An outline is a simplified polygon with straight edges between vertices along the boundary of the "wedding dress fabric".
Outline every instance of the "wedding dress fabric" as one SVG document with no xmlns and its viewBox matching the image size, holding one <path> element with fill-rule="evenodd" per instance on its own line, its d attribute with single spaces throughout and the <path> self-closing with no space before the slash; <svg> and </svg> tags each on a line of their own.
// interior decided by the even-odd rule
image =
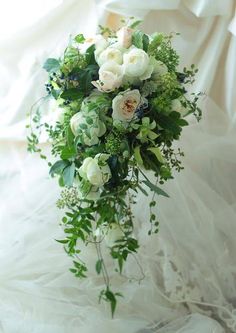
<svg viewBox="0 0 236 333">
<path fill-rule="evenodd" d="M 7 333 L 91 333 L 95 330 L 99 333 L 214 333 L 236 333 L 236 241 L 236 180 L 235 176 L 236 160 L 236 97 L 235 93 L 236 77 L 236 46 L 235 1 L 186 0 L 112 1 L 68 1 L 53 1 L 47 11 L 44 7 L 41 17 L 32 7 L 27 15 L 35 15 L 35 24 L 31 20 L 22 23 L 21 29 L 3 36 L 0 46 L 0 150 L 1 156 L 0 171 L 1 193 L 0 208 L 0 332 Z M 175 143 L 186 153 L 183 162 L 185 169 L 163 187 L 171 198 L 158 198 L 157 213 L 160 223 L 159 235 L 148 236 L 148 200 L 142 194 L 138 194 L 138 204 L 135 209 L 136 223 L 135 234 L 141 245 L 137 262 L 142 265 L 142 273 L 135 259 L 131 257 L 122 276 L 116 276 L 112 263 L 108 260 L 113 288 L 122 292 L 125 297 L 120 299 L 115 318 L 111 320 L 108 304 L 98 304 L 97 297 L 103 282 L 95 271 L 95 249 L 91 247 L 84 248 L 84 257 L 89 267 L 89 278 L 79 282 L 69 271 L 71 260 L 64 252 L 61 245 L 53 240 L 63 238 L 63 229 L 58 225 L 62 214 L 54 205 L 60 193 L 56 181 L 48 176 L 47 164 L 36 156 L 31 156 L 26 152 L 25 131 L 26 115 L 32 104 L 45 94 L 43 85 L 47 78 L 41 67 L 46 57 L 58 57 L 65 47 L 70 34 L 83 33 L 88 36 L 95 33 L 98 21 L 114 27 L 119 26 L 119 14 L 144 18 L 142 28 L 147 32 L 161 31 L 165 32 L 176 31 L 182 34 L 175 39 L 175 46 L 181 56 L 180 68 L 195 63 L 200 70 L 192 91 L 204 91 L 206 95 L 202 99 L 203 119 L 199 124 L 191 117 L 186 118 L 191 125 L 184 129 L 180 143 Z M 44 149 L 49 150 L 47 143 L 43 143 Z"/>
</svg>

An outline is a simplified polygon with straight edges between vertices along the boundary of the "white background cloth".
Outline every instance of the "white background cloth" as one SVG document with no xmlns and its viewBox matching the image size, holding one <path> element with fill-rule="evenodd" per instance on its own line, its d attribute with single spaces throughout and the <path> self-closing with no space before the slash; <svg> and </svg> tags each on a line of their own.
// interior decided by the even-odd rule
<svg viewBox="0 0 236 333">
<path fill-rule="evenodd" d="M 235 176 L 236 158 L 236 93 L 236 54 L 235 1 L 186 0 L 110 1 L 77 0 L 57 1 L 18 1 L 9 0 L 1 11 L 0 74 L 0 151 L 1 155 L 0 172 L 0 263 L 0 333 L 65 333 L 70 332 L 89 333 L 95 330 L 99 333 L 121 332 L 204 333 L 236 332 L 236 262 L 235 258 L 236 212 L 236 180 Z M 114 26 L 119 26 L 119 13 L 144 17 L 143 29 L 147 32 L 162 31 L 168 33 L 172 31 L 180 32 L 181 36 L 174 41 L 181 56 L 181 67 L 195 62 L 200 71 L 193 89 L 207 92 L 202 102 L 203 120 L 198 124 L 190 117 L 190 126 L 184 130 L 180 145 L 185 152 L 184 164 L 185 170 L 164 186 L 171 199 L 160 198 L 157 212 L 160 222 L 160 232 L 157 236 L 147 237 L 148 226 L 146 200 L 141 194 L 135 213 L 137 217 L 136 234 L 141 244 L 141 254 L 139 259 L 145 272 L 145 279 L 139 284 L 134 281 L 131 285 L 125 277 L 113 278 L 113 285 L 125 295 L 118 306 L 116 319 L 111 320 L 107 306 L 97 304 L 97 295 L 103 283 L 94 271 L 94 248 L 87 248 L 85 254 L 91 269 L 90 279 L 81 282 L 76 280 L 68 270 L 72 263 L 59 244 L 53 240 L 64 236 L 58 224 L 61 214 L 54 205 L 59 193 L 56 181 L 49 179 L 47 165 L 36 156 L 31 156 L 26 152 L 25 135 L 26 114 L 34 102 L 45 94 L 43 86 L 47 77 L 41 68 L 45 58 L 60 55 L 67 43 L 70 34 L 83 33 L 88 36 L 95 32 L 98 21 Z M 134 262 L 130 261 L 125 274 L 132 277 L 140 276 Z"/>
</svg>

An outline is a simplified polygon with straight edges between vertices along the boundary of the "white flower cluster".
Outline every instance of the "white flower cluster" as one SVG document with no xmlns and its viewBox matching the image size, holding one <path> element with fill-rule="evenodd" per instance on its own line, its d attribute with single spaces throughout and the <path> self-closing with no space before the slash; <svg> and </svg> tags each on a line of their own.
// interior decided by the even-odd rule
<svg viewBox="0 0 236 333">
<path fill-rule="evenodd" d="M 133 30 L 127 27 L 124 27 L 117 32 L 117 40 L 110 44 L 106 39 L 99 35 L 96 40 L 95 45 L 96 48 L 95 55 L 96 60 L 100 68 L 99 71 L 99 80 L 91 82 L 99 91 L 106 92 L 111 92 L 125 84 L 139 82 L 151 78 L 154 80 L 158 79 L 160 76 L 168 72 L 168 70 L 165 64 L 148 55 L 145 51 L 132 45 L 132 36 Z"/>
</svg>

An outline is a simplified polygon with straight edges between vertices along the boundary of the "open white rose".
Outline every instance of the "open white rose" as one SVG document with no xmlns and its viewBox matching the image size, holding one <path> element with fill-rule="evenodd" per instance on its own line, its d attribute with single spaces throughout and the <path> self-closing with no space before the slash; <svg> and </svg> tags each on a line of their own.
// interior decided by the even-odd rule
<svg viewBox="0 0 236 333">
<path fill-rule="evenodd" d="M 116 245 L 118 240 L 122 240 L 124 238 L 124 234 L 120 226 L 116 223 L 111 223 L 108 228 L 108 230 L 106 234 L 105 235 L 105 240 L 106 244 L 108 247 L 112 247 L 112 246 Z"/>
<path fill-rule="evenodd" d="M 108 165 L 104 160 L 102 155 L 107 155 L 105 154 L 99 154 L 95 156 L 95 158 L 88 157 L 84 160 L 82 165 L 79 169 L 79 173 L 82 178 L 89 181 L 92 185 L 100 187 L 107 183 L 111 177 L 111 173 L 110 169 Z M 102 161 L 100 164 L 100 159 L 102 159 Z"/>
<path fill-rule="evenodd" d="M 183 117 L 187 115 L 188 111 L 182 104 L 180 100 L 178 99 L 174 99 L 173 101 L 172 99 L 171 107 L 171 111 L 175 111 L 180 113 Z"/>
<path fill-rule="evenodd" d="M 145 74 L 145 73 L 148 69 L 148 67 L 150 64 L 150 60 L 148 55 L 144 50 L 140 49 L 133 47 L 135 48 L 131 48 L 128 52 L 124 54 L 123 58 L 124 64 L 124 71 L 125 75 L 132 77 L 140 77 Z"/>
<path fill-rule="evenodd" d="M 113 111 L 112 116 L 114 120 L 126 121 L 130 121 L 132 119 L 137 108 L 140 105 L 141 101 L 141 96 L 139 90 L 135 89 L 134 90 L 126 91 L 117 95 L 113 100 L 112 103 L 112 107 Z"/>
<path fill-rule="evenodd" d="M 99 138 L 103 135 L 105 134 L 106 130 L 105 124 L 100 120 L 98 115 L 95 111 L 91 111 L 87 114 L 82 113 L 84 112 L 79 112 L 74 115 L 71 119 L 70 122 L 71 129 L 74 135 L 80 139 L 81 143 L 83 143 L 89 146 L 91 146 L 99 143 Z"/>
<path fill-rule="evenodd" d="M 111 46 L 111 47 L 106 48 L 105 50 L 101 52 L 99 56 L 98 56 L 96 60 L 98 64 L 100 67 L 104 64 L 109 61 L 113 61 L 118 64 L 122 64 L 123 60 L 123 55 L 121 51 L 117 48 L 115 48 Z"/>
<path fill-rule="evenodd" d="M 118 42 L 121 46 L 125 48 L 129 48 L 132 44 L 132 36 L 133 30 L 130 28 L 126 27 L 122 27 L 121 29 L 117 31 Z"/>
<path fill-rule="evenodd" d="M 115 90 L 115 89 L 120 87 L 122 83 L 123 73 L 123 66 L 119 65 L 113 61 L 109 61 L 101 66 L 99 70 L 99 80 L 97 81 L 92 81 L 92 84 L 100 91 L 105 92 L 109 92 Z"/>
</svg>

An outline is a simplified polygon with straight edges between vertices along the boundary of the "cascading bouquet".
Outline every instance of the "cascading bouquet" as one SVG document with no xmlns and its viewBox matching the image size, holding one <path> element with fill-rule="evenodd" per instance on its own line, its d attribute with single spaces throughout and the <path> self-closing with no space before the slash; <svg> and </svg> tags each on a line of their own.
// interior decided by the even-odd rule
<svg viewBox="0 0 236 333">
<path fill-rule="evenodd" d="M 74 267 L 70 270 L 79 278 L 85 278 L 87 273 L 86 263 L 81 259 L 81 243 L 94 245 L 97 251 L 96 272 L 104 278 L 104 288 L 100 294 L 100 299 L 110 302 L 113 316 L 119 292 L 112 291 L 108 272 L 102 250 L 106 248 L 115 262 L 117 274 L 122 273 L 123 265 L 129 255 L 134 255 L 140 246 L 134 232 L 135 224 L 132 209 L 135 204 L 135 196 L 139 191 L 148 196 L 147 188 L 153 192 L 150 200 L 150 216 L 146 218 L 150 224 L 149 234 L 158 232 L 158 221 L 154 212 L 156 202 L 155 195 L 169 196 L 158 185 L 172 177 L 172 170 L 182 170 L 180 158 L 183 154 L 180 149 L 176 151 L 172 146 L 173 142 L 179 139 L 183 126 L 189 125 L 184 117 L 192 112 L 199 121 L 202 112 L 197 105 L 199 94 L 191 94 L 187 97 L 187 87 L 194 82 L 196 70 L 193 64 L 190 69 L 184 68 L 182 72 L 178 71 L 179 56 L 171 45 L 173 34 L 167 36 L 161 33 L 148 35 L 137 29 L 139 21 L 124 25 L 117 33 L 105 27 L 100 27 L 101 33 L 92 39 L 86 39 L 81 33 L 72 39 L 60 59 L 48 58 L 43 67 L 49 74 L 49 81 L 46 85 L 47 96 L 54 100 L 54 106 L 50 112 L 53 116 L 49 122 L 42 122 L 42 113 L 39 108 L 30 114 L 30 126 L 31 132 L 28 137 L 28 151 L 41 152 L 38 146 L 42 130 L 47 133 L 51 146 L 52 155 L 57 158 L 55 163 L 49 163 L 51 176 L 57 176 L 62 190 L 57 206 L 65 210 L 62 222 L 66 236 L 64 240 L 58 240 L 73 259 Z M 156 181 L 152 183 L 146 169 L 154 172 Z"/>
</svg>

